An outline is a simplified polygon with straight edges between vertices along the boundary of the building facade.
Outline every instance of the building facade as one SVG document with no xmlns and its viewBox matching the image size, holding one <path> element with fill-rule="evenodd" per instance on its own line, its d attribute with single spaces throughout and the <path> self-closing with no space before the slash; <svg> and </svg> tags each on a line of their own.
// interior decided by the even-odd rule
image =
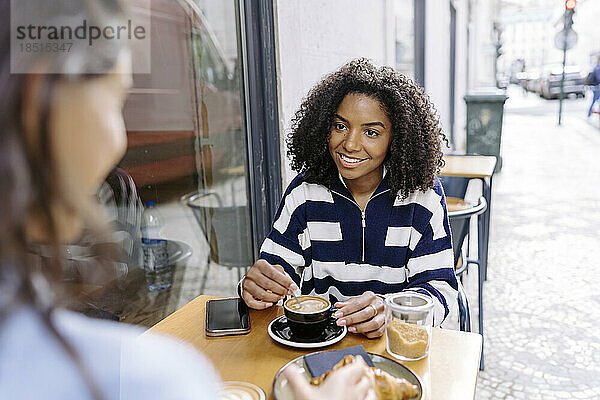
<svg viewBox="0 0 600 400">
<path fill-rule="evenodd" d="M 366 57 L 381 65 L 388 65 L 409 76 L 424 87 L 438 111 L 444 132 L 451 141 L 452 150 L 465 151 L 465 134 L 466 108 L 462 98 L 470 89 L 495 85 L 494 74 L 493 16 L 497 7 L 497 1 L 471 0 L 276 0 L 275 5 L 281 138 L 281 153 L 284 187 L 294 175 L 285 156 L 285 133 L 289 131 L 290 120 L 309 89 L 323 77 L 354 58 Z"/>
<path fill-rule="evenodd" d="M 498 19 L 502 30 L 503 54 L 499 60 L 499 70 L 509 74 L 511 66 L 516 60 L 524 60 L 526 70 L 531 72 L 542 71 L 546 66 L 562 64 L 563 53 L 555 44 L 555 36 L 563 29 L 565 5 L 564 1 L 544 0 L 526 0 L 522 1 L 504 0 L 500 4 L 500 11 Z M 578 36 L 577 44 L 567 51 L 566 64 L 578 66 L 583 72 L 587 71 L 600 53 L 600 32 L 598 32 L 597 23 L 600 12 L 600 2 L 592 0 L 579 0 L 575 8 L 575 13 L 573 17 L 573 28 Z"/>
</svg>

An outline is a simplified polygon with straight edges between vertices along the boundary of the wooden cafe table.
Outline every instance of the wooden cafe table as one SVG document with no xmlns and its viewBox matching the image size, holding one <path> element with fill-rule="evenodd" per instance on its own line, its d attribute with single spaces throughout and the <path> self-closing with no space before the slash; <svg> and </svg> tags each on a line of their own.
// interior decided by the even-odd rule
<svg viewBox="0 0 600 400">
<path fill-rule="evenodd" d="M 246 335 L 219 337 L 206 337 L 205 332 L 205 307 L 207 300 L 216 297 L 201 295 L 151 328 L 150 332 L 169 334 L 179 339 L 190 343 L 210 359 L 224 381 L 243 381 L 252 383 L 262 388 L 267 393 L 267 398 L 272 399 L 272 385 L 274 377 L 280 368 L 296 357 L 320 350 L 335 350 L 362 344 L 368 352 L 388 356 L 385 350 L 385 337 L 377 339 L 368 339 L 361 335 L 348 333 L 342 341 L 332 346 L 322 349 L 297 349 L 283 346 L 273 341 L 267 333 L 268 324 L 276 317 L 283 314 L 282 307 L 276 306 L 260 311 L 250 310 L 251 332 Z M 419 361 L 402 363 L 421 377 L 428 400 L 474 399 L 477 376 L 482 346 L 482 338 L 480 334 L 433 328 L 429 357 Z"/>
</svg>

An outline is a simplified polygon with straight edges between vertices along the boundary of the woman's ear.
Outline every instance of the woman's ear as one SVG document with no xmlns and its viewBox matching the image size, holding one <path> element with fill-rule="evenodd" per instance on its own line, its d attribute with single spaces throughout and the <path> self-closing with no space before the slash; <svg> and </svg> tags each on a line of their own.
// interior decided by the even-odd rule
<svg viewBox="0 0 600 400">
<path fill-rule="evenodd" d="M 383 161 L 384 166 L 388 167 L 391 158 L 392 144 L 393 140 L 393 136 L 391 136 L 390 139 L 387 150 L 386 154 Z"/>
</svg>

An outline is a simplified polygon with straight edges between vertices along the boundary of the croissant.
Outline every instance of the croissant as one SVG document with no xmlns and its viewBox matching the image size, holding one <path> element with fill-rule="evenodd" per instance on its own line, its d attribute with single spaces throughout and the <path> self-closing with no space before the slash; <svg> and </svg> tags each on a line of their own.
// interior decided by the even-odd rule
<svg viewBox="0 0 600 400">
<path fill-rule="evenodd" d="M 418 386 L 412 384 L 405 379 L 395 377 L 384 371 L 378 368 L 364 366 L 368 369 L 367 374 L 378 400 L 406 400 L 411 399 L 419 394 Z M 312 378 L 310 384 L 317 386 L 323 383 L 332 372 L 342 367 L 352 363 L 357 359 L 351 355 L 347 355 L 334 366 L 332 370 L 328 371 L 320 377 Z"/>
</svg>

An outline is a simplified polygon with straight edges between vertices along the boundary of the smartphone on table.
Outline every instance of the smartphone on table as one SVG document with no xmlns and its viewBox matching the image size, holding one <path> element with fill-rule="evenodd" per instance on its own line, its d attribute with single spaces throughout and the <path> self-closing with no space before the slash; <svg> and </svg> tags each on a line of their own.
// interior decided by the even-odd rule
<svg viewBox="0 0 600 400">
<path fill-rule="evenodd" d="M 220 336 L 246 334 L 250 332 L 250 320 L 249 311 L 244 301 L 240 298 L 227 298 L 225 299 L 217 299 L 209 300 L 206 305 L 206 332 L 207 336 Z"/>
</svg>

